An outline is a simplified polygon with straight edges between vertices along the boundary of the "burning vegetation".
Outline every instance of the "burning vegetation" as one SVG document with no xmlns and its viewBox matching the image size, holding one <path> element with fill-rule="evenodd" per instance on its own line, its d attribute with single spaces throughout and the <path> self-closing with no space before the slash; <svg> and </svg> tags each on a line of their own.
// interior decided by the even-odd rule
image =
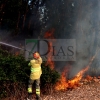
<svg viewBox="0 0 100 100">
<path fill-rule="evenodd" d="M 64 90 L 73 89 L 82 85 L 83 84 L 89 84 L 89 86 L 84 86 L 86 87 L 84 90 L 83 87 L 77 89 L 76 88 L 74 92 L 72 91 L 71 90 L 70 94 L 66 93 L 60 98 L 55 98 L 55 96 L 45 98 L 42 100 L 62 100 L 60 99 L 67 100 L 94 100 L 100 100 L 100 76 L 96 77 L 97 76 L 91 77 L 93 76 L 87 75 L 85 77 L 85 73 L 91 68 L 91 65 L 95 58 L 97 54 L 98 54 L 97 60 L 96 64 L 93 65 L 97 66 L 97 63 L 99 63 L 99 59 L 100 55 L 98 53 L 99 39 L 100 32 L 98 31 L 100 30 L 99 25 L 99 18 L 100 14 L 99 13 L 100 5 L 99 0 L 93 0 L 75 1 L 70 0 L 66 1 L 67 0 L 61 0 L 63 1 L 63 5 L 56 1 L 52 5 L 53 10 L 51 9 L 51 13 L 54 9 L 54 16 L 51 16 L 52 20 L 49 21 L 53 22 L 48 24 L 54 24 L 54 28 L 48 30 L 45 34 L 43 33 L 45 39 L 55 39 L 54 35 L 56 35 L 56 37 L 69 38 L 76 38 L 79 44 L 77 48 L 81 48 L 81 52 L 78 56 L 80 60 L 78 62 L 82 61 L 83 64 L 84 62 L 82 58 L 83 57 L 88 56 L 87 60 L 91 55 L 95 54 L 90 60 L 89 64 L 87 65 L 80 71 L 71 79 L 68 79 L 67 76 L 69 72 L 69 71 L 66 67 L 63 71 L 60 78 L 56 83 L 53 89 L 53 86 L 52 89 L 57 91 Z M 27 17 L 30 16 L 27 11 L 30 11 L 26 1 L 27 0 L 22 0 L 22 2 L 18 1 L 19 2 L 16 6 L 9 0 L 5 0 L 5 1 L 0 3 L 1 8 L 0 9 L 1 13 L 0 20 L 0 25 L 3 30 L 5 26 L 16 30 L 16 33 L 14 30 L 15 35 L 19 33 L 23 33 L 23 29 L 29 31 L 28 36 L 31 37 L 32 33 L 35 37 L 35 34 L 39 33 L 40 31 L 38 33 L 39 28 L 40 25 L 32 24 L 37 22 L 36 21 L 32 21 L 32 19 L 28 20 Z M 18 75 L 23 77 L 23 80 L 27 80 L 24 76 L 24 75 L 28 76 L 24 72 L 23 75 L 22 74 L 22 69 L 25 71 L 23 72 L 27 71 L 27 64 L 25 60 L 25 66 L 22 61 L 24 58 L 23 59 L 19 57 L 20 51 L 16 51 L 12 50 L 18 58 L 14 59 L 14 57 L 10 58 L 5 57 L 5 63 L 4 61 L 3 63 L 4 57 L 0 58 L 2 60 L 0 69 L 1 71 L 0 79 L 2 78 L 4 81 L 4 76 L 7 81 L 9 81 L 8 79 L 14 79 L 16 82 L 16 76 L 18 77 Z M 3 94 L 7 94 L 8 98 L 11 94 L 12 98 L 12 99 L 9 100 L 18 100 L 21 96 L 21 100 L 24 100 L 23 97 L 27 96 L 27 92 L 24 87 L 18 84 L 11 85 L 11 83 L 7 84 L 6 82 L 8 90 L 6 92 L 2 86 L 0 86 L 1 89 L 0 94 L 1 97 Z M 49 43 L 49 49 L 50 51 L 49 56 L 45 65 L 50 67 L 51 71 L 55 70 L 55 62 L 51 60 L 52 58 L 52 42 Z M 56 8 L 55 3 L 60 4 L 59 8 L 60 9 Z M 92 85 L 89 83 L 94 83 L 93 82 L 99 83 L 99 85 Z M 82 91 L 87 89 L 87 92 L 81 93 L 81 89 L 83 89 Z M 14 87 L 14 92 L 10 90 L 9 90 L 10 89 L 12 85 L 12 90 Z M 9 52 L 11 52 L 11 48 L 7 47 Z M 52 77 L 51 73 L 50 72 L 49 75 L 51 79 Z M 9 70 L 7 70 L 7 68 L 11 68 L 9 67 L 13 67 Z M 78 95 L 81 95 L 80 98 L 77 98 Z M 45 77 L 47 77 L 48 71 L 45 72 L 47 72 Z M 9 17 L 8 14 L 14 16 Z M 76 99 L 73 97 L 73 93 L 75 97 L 76 95 Z M 86 99 L 88 98 L 86 97 L 91 96 L 91 98 Z M 14 0 L 15 5 L 16 4 L 16 0 Z M 4 45 L 1 47 L 5 49 Z M 83 66 L 76 66 L 81 68 Z M 55 30 L 58 31 L 54 34 Z M 64 98 L 66 94 L 67 96 L 68 97 Z M 28 28 L 26 28 L 27 26 L 27 22 L 28 24 Z M 37 30 L 36 33 L 33 30 Z M 12 72 L 16 71 L 16 74 Z M 22 78 L 18 78 L 19 81 Z M 20 7 L 22 9 L 17 9 Z M 51 8 L 51 4 L 50 3 L 50 8 Z M 63 33 L 64 34 L 59 34 L 59 33 Z M 95 50 L 98 49 L 98 52 Z M 12 61 L 14 61 L 15 60 L 14 64 Z M 48 90 L 51 86 L 47 86 L 49 87 Z M 53 15 L 53 13 L 49 14 Z M 73 33 L 75 34 L 71 34 L 71 32 Z M 8 73 L 7 75 L 4 73 Z M 50 81 L 49 79 L 48 77 L 48 81 Z M 58 93 L 56 97 L 59 95 Z M 98 93 L 98 96 L 94 96 L 97 95 Z M 36 19 L 36 17 L 33 18 Z M 9 95 L 7 93 L 8 91 Z M 18 97 L 15 96 L 18 95 Z M 11 8 L 13 7 L 14 9 Z M 59 12 L 61 13 L 56 13 Z M 59 66 L 62 67 L 64 66 Z M 6 77 L 10 76 L 7 78 Z M 5 85 L 4 83 L 3 86 Z M 32 31 L 31 30 L 32 27 Z M 24 65 L 24 69 L 23 68 Z"/>
<path fill-rule="evenodd" d="M 66 79 L 66 71 L 63 72 L 61 76 L 61 80 L 60 78 L 59 82 L 56 83 L 55 88 L 57 90 L 65 90 L 71 88 L 72 89 L 73 88 L 77 88 L 75 87 L 80 86 L 80 81 L 81 81 L 83 77 L 85 72 L 89 70 L 90 66 L 95 58 L 99 51 L 99 48 L 98 51 L 96 53 L 91 59 L 89 63 L 86 67 L 87 68 L 85 68 L 79 72 L 77 74 L 73 79 L 69 80 Z M 91 81 L 92 80 L 97 78 L 95 76 L 94 78 L 88 75 L 86 77 L 87 81 Z"/>
<path fill-rule="evenodd" d="M 49 55 L 48 56 L 50 57 L 47 58 L 46 65 L 50 65 L 50 68 L 53 69 L 54 69 L 54 65 L 55 67 L 54 63 L 55 62 L 51 60 L 52 58 L 52 51 L 53 53 L 52 48 L 52 42 L 54 41 L 50 42 L 49 43 L 49 48 L 47 48 L 51 51 L 49 51 Z M 53 28 L 49 30 L 45 33 L 44 38 L 47 39 L 54 39 L 54 33 L 55 29 Z"/>
<path fill-rule="evenodd" d="M 69 80 L 66 79 L 66 72 L 64 72 L 62 73 L 60 81 L 56 83 L 55 89 L 58 90 L 67 90 L 69 88 L 74 88 L 78 86 L 79 86 L 81 80 L 85 72 L 88 70 L 89 66 L 87 66 L 87 67 L 79 72 L 73 79 Z"/>
<path fill-rule="evenodd" d="M 59 91 L 60 90 L 74 89 L 75 88 L 79 86 L 80 86 L 82 78 L 84 77 L 85 71 L 86 73 L 89 69 L 92 63 L 99 51 L 99 49 L 98 49 L 94 56 L 91 58 L 89 64 L 83 69 L 76 74 L 75 77 L 71 78 L 73 79 L 68 80 L 67 77 L 68 69 L 67 68 L 65 69 L 64 70 L 61 75 L 60 79 L 59 80 L 55 85 L 55 90 Z M 50 43 L 50 48 L 49 49 L 51 50 L 49 55 L 49 59 L 48 57 L 46 64 L 49 64 L 52 70 L 53 69 L 55 68 L 54 61 L 50 60 L 52 59 L 52 52 L 53 52 L 51 48 L 52 48 L 53 41 L 51 42 Z M 54 29 L 50 29 L 52 30 L 47 31 L 44 36 L 44 38 L 49 39 L 54 39 Z M 94 79 L 94 78 L 88 75 L 86 77 L 87 82 L 88 81 L 90 81 Z"/>
<path fill-rule="evenodd" d="M 98 82 L 99 84 L 100 80 L 100 76 L 96 77 L 93 77 L 88 75 L 84 78 L 83 78 L 85 73 L 88 71 L 91 66 L 92 63 L 99 51 L 99 49 L 98 49 L 94 56 L 91 58 L 89 64 L 83 69 L 76 74 L 74 78 L 73 76 L 73 78 L 69 80 L 68 78 L 67 80 L 67 74 L 69 73 L 70 67 L 69 69 L 65 68 L 61 75 L 60 79 L 59 80 L 55 82 L 54 87 L 54 88 L 49 86 L 51 86 L 49 83 L 48 88 L 49 89 L 45 91 L 47 92 L 48 91 L 52 88 L 53 91 L 56 91 L 65 90 L 65 91 L 69 89 L 73 89 L 82 85 L 83 84 L 91 83 L 94 82 Z M 44 68 L 47 66 L 49 66 L 47 69 L 43 71 L 44 75 L 46 76 L 41 77 L 48 82 L 52 82 L 53 81 L 49 79 L 52 78 L 54 79 L 55 76 L 51 75 L 55 73 L 51 73 L 55 70 L 55 65 L 54 61 L 51 60 L 52 55 L 51 57 L 52 52 L 53 52 L 51 48 L 52 46 L 52 42 L 50 42 L 50 48 L 48 49 L 51 49 L 49 54 L 50 54 L 48 59 L 47 60 L 46 64 L 45 62 L 45 66 Z M 51 39 L 51 35 L 52 36 L 54 35 L 50 34 L 50 32 L 53 33 L 54 31 L 53 29 L 52 31 L 46 32 L 46 34 L 45 38 Z M 19 66 L 18 66 L 16 63 L 16 67 L 19 69 L 23 67 Z M 26 92 L 26 96 L 27 96 L 27 92 L 28 91 L 24 90 Z M 43 96 L 44 100 L 46 100 L 48 100 L 44 98 L 46 97 Z M 47 77 L 48 74 L 48 80 L 46 79 Z M 14 64 L 14 69 L 15 67 L 15 62 Z M 60 100 L 62 99 L 58 99 L 56 100 Z M 50 67 L 49 71 L 48 69 Z M 22 73 L 21 71 L 20 75 Z M 16 74 L 15 78 L 17 76 Z M 27 64 L 26 67 L 27 69 Z M 70 66 L 72 65 L 67 65 Z M 55 100 L 57 99 L 52 99 Z M 49 72 L 50 70 L 50 74 Z M 45 74 L 44 71 L 45 72 L 46 72 Z M 41 91 L 43 91 L 42 89 Z M 52 100 L 51 98 L 50 100 Z M 22 64 L 23 66 L 23 63 Z M 76 90 L 77 92 L 77 89 Z"/>
</svg>

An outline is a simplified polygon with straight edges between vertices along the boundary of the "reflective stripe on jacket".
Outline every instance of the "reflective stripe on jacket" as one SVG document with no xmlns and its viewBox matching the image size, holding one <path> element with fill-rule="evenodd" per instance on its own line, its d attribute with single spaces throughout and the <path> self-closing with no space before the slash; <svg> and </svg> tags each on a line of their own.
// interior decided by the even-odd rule
<svg viewBox="0 0 100 100">
<path fill-rule="evenodd" d="M 35 68 L 31 67 L 31 72 L 39 72 L 41 69 L 41 67 L 39 67 Z"/>
<path fill-rule="evenodd" d="M 30 79 L 35 80 L 35 79 L 39 79 L 42 73 L 41 65 L 42 61 L 42 60 L 41 56 L 39 59 L 35 59 L 31 60 L 29 64 L 27 64 L 31 66 L 31 70 Z"/>
</svg>

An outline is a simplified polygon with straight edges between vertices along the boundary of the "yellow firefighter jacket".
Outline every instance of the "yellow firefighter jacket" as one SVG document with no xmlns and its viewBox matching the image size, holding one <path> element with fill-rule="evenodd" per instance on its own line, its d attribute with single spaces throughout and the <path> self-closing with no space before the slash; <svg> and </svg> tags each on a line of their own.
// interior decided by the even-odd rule
<svg viewBox="0 0 100 100">
<path fill-rule="evenodd" d="M 35 80 L 35 79 L 39 79 L 42 73 L 41 65 L 42 61 L 42 60 L 41 56 L 39 59 L 33 59 L 30 61 L 28 65 L 31 66 L 31 70 L 30 79 Z"/>
</svg>

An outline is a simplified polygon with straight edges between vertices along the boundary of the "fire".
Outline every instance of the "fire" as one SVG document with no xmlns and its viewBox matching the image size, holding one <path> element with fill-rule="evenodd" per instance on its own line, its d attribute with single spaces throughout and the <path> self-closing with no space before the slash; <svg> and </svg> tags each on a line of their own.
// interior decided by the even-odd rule
<svg viewBox="0 0 100 100">
<path fill-rule="evenodd" d="M 49 52 L 47 60 L 46 65 L 50 65 L 50 68 L 53 69 L 54 69 L 54 61 L 52 61 L 52 51 L 53 53 L 52 48 L 52 42 L 49 43 L 50 47 L 49 48 L 50 52 Z"/>
<path fill-rule="evenodd" d="M 92 58 L 91 58 L 89 63 L 86 68 L 85 68 L 78 73 L 74 78 L 70 80 L 66 81 L 67 79 L 65 78 L 67 77 L 62 74 L 61 76 L 61 80 L 60 78 L 59 83 L 58 81 L 55 87 L 55 90 L 65 90 L 69 88 L 75 88 L 80 85 L 80 81 L 82 78 L 84 74 L 89 68 L 95 58 L 98 53 L 100 49 L 98 49 L 98 50 Z M 94 78 L 87 76 L 87 79 L 90 81 Z M 95 79 L 95 81 L 96 81 L 96 80 Z"/>
<path fill-rule="evenodd" d="M 68 88 L 68 84 L 65 76 L 62 74 L 60 81 L 57 83 L 55 89 L 58 90 L 66 90 Z"/>
<path fill-rule="evenodd" d="M 45 33 L 44 38 L 49 39 L 54 39 L 54 33 L 55 29 L 53 28 L 49 30 Z"/>
<path fill-rule="evenodd" d="M 87 82 L 88 81 L 94 80 L 92 79 L 94 78 L 88 75 L 86 77 Z"/>
<path fill-rule="evenodd" d="M 59 82 L 56 83 L 55 89 L 58 90 L 66 90 L 68 87 L 68 83 L 66 79 L 66 72 L 68 71 L 64 70 L 64 73 L 63 71 L 60 79 Z"/>
<path fill-rule="evenodd" d="M 66 71 L 63 72 L 60 79 L 56 84 L 55 86 L 55 90 L 65 90 L 69 88 L 75 88 L 80 85 L 80 82 L 84 74 L 89 68 L 96 56 L 100 49 L 99 49 L 93 57 L 91 58 L 89 64 L 85 67 L 87 68 L 85 68 L 78 73 L 73 79 L 69 80 L 66 79 Z M 53 68 L 54 70 L 54 62 L 50 59 L 52 59 L 52 55 L 51 57 L 53 50 L 52 52 L 51 46 L 52 48 L 52 42 L 50 42 L 50 46 L 49 50 L 50 48 L 50 53 L 48 59 L 47 58 L 47 63 L 45 64 L 49 64 L 52 70 Z M 54 39 L 54 29 L 50 29 L 52 30 L 47 31 L 44 36 L 44 38 L 49 39 Z M 91 78 L 89 77 L 87 78 L 91 80 Z"/>
<path fill-rule="evenodd" d="M 89 66 L 87 66 L 87 67 L 79 72 L 73 79 L 68 81 L 69 87 L 70 88 L 74 88 L 78 86 L 81 79 L 82 79 L 83 75 L 89 68 Z"/>
<path fill-rule="evenodd" d="M 86 68 L 82 70 L 72 79 L 67 81 L 65 72 L 62 73 L 61 78 L 59 81 L 59 83 L 58 81 L 55 87 L 55 90 L 65 90 L 69 88 L 74 88 L 78 86 L 79 86 L 80 81 L 82 78 L 84 73 L 88 70 L 89 66 L 86 67 Z"/>
<path fill-rule="evenodd" d="M 49 51 L 50 49 L 47 60 L 46 65 L 50 65 L 50 68 L 53 69 L 54 69 L 54 61 L 52 61 L 52 54 L 53 50 L 52 49 L 52 45 L 54 41 L 50 42 L 49 43 Z M 45 39 L 54 39 L 54 31 L 55 31 L 53 27 L 52 29 L 46 32 L 44 36 Z"/>
</svg>

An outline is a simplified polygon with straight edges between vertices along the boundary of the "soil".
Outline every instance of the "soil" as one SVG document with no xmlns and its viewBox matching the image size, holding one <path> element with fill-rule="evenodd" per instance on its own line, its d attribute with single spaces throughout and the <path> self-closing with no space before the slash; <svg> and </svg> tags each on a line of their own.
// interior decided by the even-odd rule
<svg viewBox="0 0 100 100">
<path fill-rule="evenodd" d="M 60 91 L 55 91 L 49 87 L 50 88 L 45 91 L 48 91 L 44 93 L 41 91 L 42 92 L 41 95 L 41 99 L 44 100 L 100 100 L 100 78 L 96 79 L 98 78 L 94 78 L 92 79 L 91 80 L 91 81 L 87 79 L 85 79 L 81 81 L 79 86 L 73 89 L 69 89 Z M 1 100 L 29 100 L 27 99 L 23 99 L 26 98 L 27 96 L 27 94 L 26 91 L 24 94 L 22 91 L 22 94 L 19 96 L 11 97 L 3 99 Z M 34 92 L 32 96 L 33 99 L 30 100 L 36 100 L 35 97 Z M 26 92 L 26 97 L 25 96 L 25 95 Z"/>
<path fill-rule="evenodd" d="M 45 100 L 100 100 L 100 80 L 98 79 L 95 80 L 91 82 L 90 80 L 90 82 L 86 81 L 79 83 L 82 85 L 74 89 L 69 89 L 65 91 L 59 91 L 55 92 L 50 95 L 43 95 L 42 99 Z"/>
</svg>

